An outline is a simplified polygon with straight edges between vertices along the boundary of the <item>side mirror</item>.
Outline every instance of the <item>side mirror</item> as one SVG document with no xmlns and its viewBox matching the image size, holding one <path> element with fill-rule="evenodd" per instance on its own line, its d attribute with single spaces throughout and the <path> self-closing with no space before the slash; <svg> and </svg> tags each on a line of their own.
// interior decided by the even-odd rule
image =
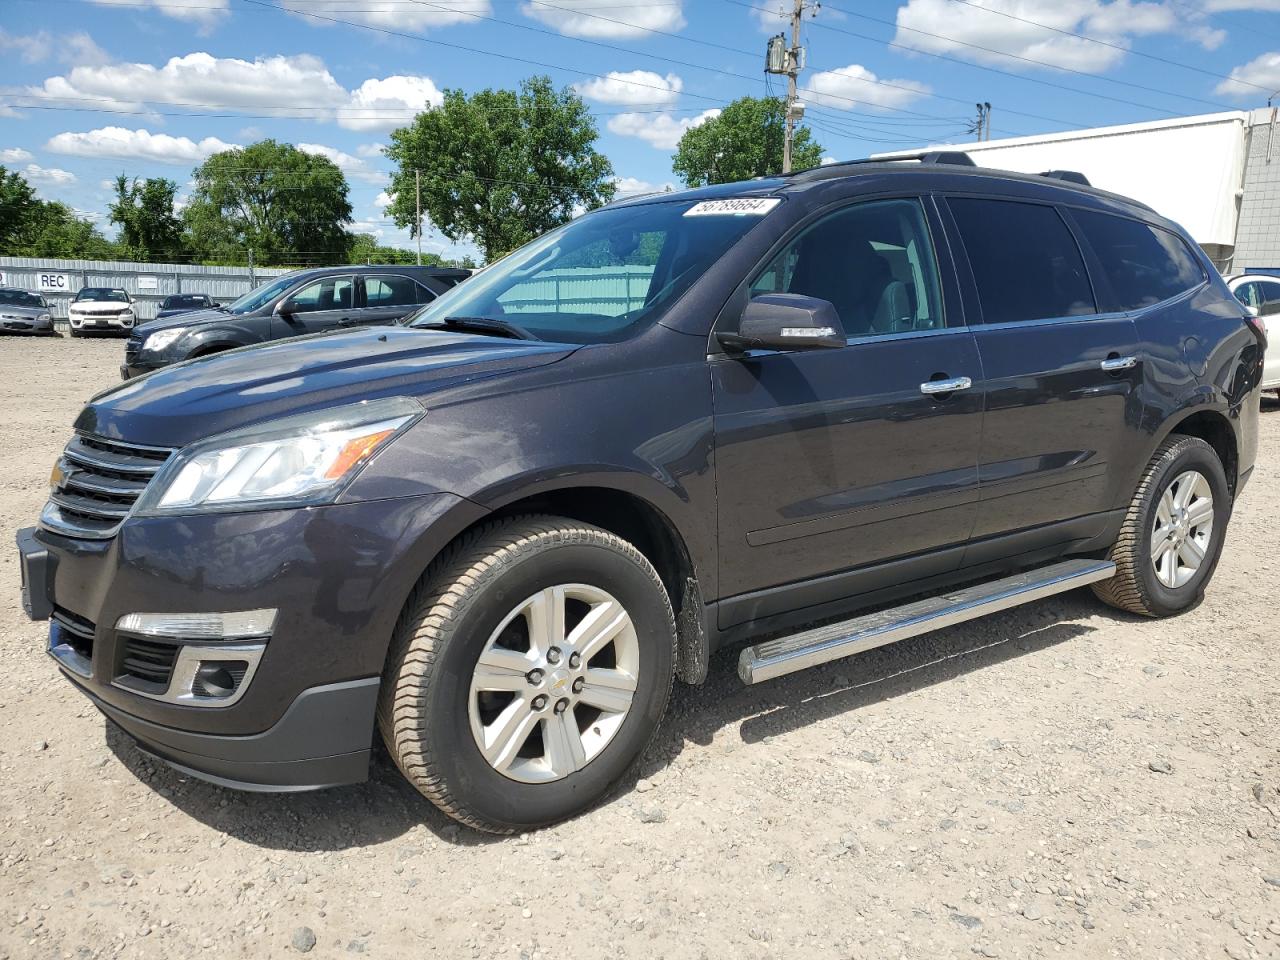
<svg viewBox="0 0 1280 960">
<path fill-rule="evenodd" d="M 835 307 L 828 301 L 798 294 L 780 293 L 757 296 L 749 301 L 740 319 L 738 331 L 716 333 L 717 341 L 729 352 L 740 353 L 753 349 L 790 350 L 843 348 L 848 340 Z"/>
<path fill-rule="evenodd" d="M 280 300 L 276 305 L 273 312 L 278 316 L 283 318 L 287 318 L 296 311 L 292 300 L 286 297 Z"/>
</svg>

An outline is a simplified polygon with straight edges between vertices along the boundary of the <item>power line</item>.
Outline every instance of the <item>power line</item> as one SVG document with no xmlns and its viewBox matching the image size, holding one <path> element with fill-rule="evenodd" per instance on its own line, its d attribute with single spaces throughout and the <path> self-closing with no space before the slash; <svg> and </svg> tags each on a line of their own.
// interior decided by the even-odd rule
<svg viewBox="0 0 1280 960">
<path fill-rule="evenodd" d="M 1152 54 L 1098 38 L 1066 30 L 980 4 L 971 0 L 954 0 L 968 6 L 1057 33 L 1097 44 L 1165 64 L 1189 70 L 1218 79 L 1226 80 L 1255 88 L 1266 93 L 1273 93 L 1270 87 L 1242 80 L 1232 76 L 1224 75 L 1186 63 Z"/>
<path fill-rule="evenodd" d="M 828 4 L 830 8 L 844 14 L 946 42 L 1033 65 L 1061 71 L 1095 80 L 1099 80 L 1149 92 L 1209 105 L 1221 109 L 1233 110 L 1232 106 L 1189 95 L 1176 93 L 1112 77 L 1092 74 L 1084 71 L 964 41 L 944 35 L 901 25 L 896 22 Z M 818 24 L 823 28 L 941 59 L 987 70 L 1015 79 L 1042 84 L 1082 95 L 1089 96 L 1172 116 L 1181 116 L 1180 112 L 1040 79 L 1016 74 L 979 64 L 975 64 L 912 46 L 863 36 L 855 32 L 834 27 L 828 24 Z"/>
</svg>

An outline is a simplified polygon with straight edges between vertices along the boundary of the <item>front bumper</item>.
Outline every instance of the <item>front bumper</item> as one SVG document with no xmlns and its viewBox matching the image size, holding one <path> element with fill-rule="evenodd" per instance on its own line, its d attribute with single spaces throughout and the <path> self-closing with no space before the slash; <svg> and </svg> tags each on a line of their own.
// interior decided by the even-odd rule
<svg viewBox="0 0 1280 960">
<path fill-rule="evenodd" d="M 51 321 L 42 322 L 33 320 L 6 318 L 0 318 L 0 332 L 9 333 L 32 334 L 41 334 L 48 335 L 54 333 L 54 328 Z"/>
<path fill-rule="evenodd" d="M 166 518 L 129 518 L 111 540 L 86 542 L 31 528 L 19 532 L 24 607 L 35 620 L 51 617 L 49 651 L 68 678 L 145 749 L 177 767 L 218 782 L 260 789 L 303 789 L 364 779 L 372 741 L 376 693 L 389 641 L 402 605 L 427 564 L 461 528 L 483 515 L 485 510 L 449 493 L 312 508 Z M 256 667 L 231 706 L 194 704 L 141 693 L 129 672 L 137 638 L 115 628 L 128 613 L 222 613 L 266 608 L 278 611 Z M 163 640 L 176 650 L 196 644 L 190 637 Z"/>
</svg>

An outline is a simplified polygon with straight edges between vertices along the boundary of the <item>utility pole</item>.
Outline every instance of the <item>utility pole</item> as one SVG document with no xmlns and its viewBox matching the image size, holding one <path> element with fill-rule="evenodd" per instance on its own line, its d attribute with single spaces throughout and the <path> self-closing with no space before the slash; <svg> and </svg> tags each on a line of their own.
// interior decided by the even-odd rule
<svg viewBox="0 0 1280 960">
<path fill-rule="evenodd" d="M 769 39 L 766 55 L 766 73 L 787 75 L 788 84 L 784 110 L 784 122 L 785 128 L 782 173 L 786 174 L 792 172 L 792 155 L 796 121 L 804 117 L 804 104 L 797 100 L 797 78 L 805 63 L 804 49 L 800 41 L 801 21 L 809 0 L 792 0 L 793 4 L 790 21 L 790 45 L 782 34 Z M 815 11 L 819 4 L 813 3 Z"/>
<path fill-rule="evenodd" d="M 415 169 L 415 198 L 416 220 L 417 253 L 416 262 L 419 267 L 422 263 L 421 244 L 422 225 L 421 212 L 420 181 L 420 170 Z"/>
<path fill-rule="evenodd" d="M 257 285 L 255 269 L 253 248 L 249 247 L 247 252 L 248 254 L 247 259 L 249 275 L 250 288 L 255 290 Z"/>
</svg>

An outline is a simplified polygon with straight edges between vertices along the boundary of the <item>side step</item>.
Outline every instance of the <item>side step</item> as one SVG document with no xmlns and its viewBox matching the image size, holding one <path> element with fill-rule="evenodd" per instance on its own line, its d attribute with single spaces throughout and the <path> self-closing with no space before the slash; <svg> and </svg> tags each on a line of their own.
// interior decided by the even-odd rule
<svg viewBox="0 0 1280 960">
<path fill-rule="evenodd" d="M 1108 560 L 1072 559 L 998 580 L 975 585 L 963 589 L 772 640 L 742 650 L 737 671 L 745 684 L 754 684 L 1007 609 L 1112 577 L 1116 572 L 1116 565 Z"/>
</svg>

